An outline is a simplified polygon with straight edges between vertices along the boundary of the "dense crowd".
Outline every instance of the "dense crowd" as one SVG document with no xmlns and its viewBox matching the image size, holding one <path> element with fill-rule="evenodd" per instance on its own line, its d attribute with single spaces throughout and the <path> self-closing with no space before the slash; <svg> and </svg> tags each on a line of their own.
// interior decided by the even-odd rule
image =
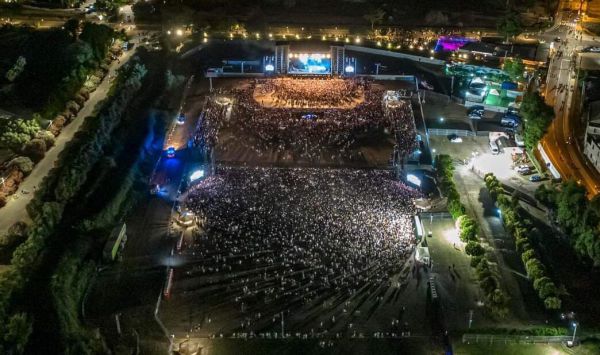
<svg viewBox="0 0 600 355">
<path fill-rule="evenodd" d="M 255 92 L 259 95 L 269 95 L 274 101 L 274 106 L 311 107 L 340 107 L 350 104 L 361 97 L 365 83 L 363 80 L 352 80 L 336 78 L 274 78 L 276 79 L 257 80 Z"/>
<path fill-rule="evenodd" d="M 344 311 L 352 312 L 365 305 L 357 300 L 369 298 L 379 303 L 392 284 L 392 275 L 397 274 L 412 253 L 415 241 L 412 229 L 412 216 L 415 210 L 412 200 L 417 193 L 400 182 L 393 180 L 389 171 L 334 169 L 219 168 L 217 174 L 202 181 L 188 192 L 184 208 L 194 212 L 203 232 L 196 240 L 197 246 L 193 251 L 196 262 L 187 272 L 187 278 L 195 278 L 195 282 L 184 282 L 187 291 L 202 294 L 202 305 L 216 312 L 221 305 L 224 312 L 232 311 L 231 303 L 236 303 L 241 311 L 249 317 L 240 324 L 240 329 L 252 325 L 253 329 L 271 324 L 271 315 L 286 311 L 290 320 L 305 321 L 302 312 L 314 307 L 324 307 L 334 299 L 336 305 L 345 302 Z"/>
<path fill-rule="evenodd" d="M 397 152 L 404 157 L 415 149 L 415 128 L 410 103 L 402 101 L 394 108 L 386 108 L 383 103 L 383 89 L 373 86 L 370 81 L 363 79 L 330 79 L 314 79 L 315 85 L 305 85 L 306 79 L 273 79 L 257 81 L 245 88 L 233 90 L 230 94 L 234 99 L 234 107 L 231 119 L 226 120 L 221 118 L 221 123 L 235 130 L 240 143 L 260 155 L 270 152 L 289 153 L 293 156 L 311 161 L 360 158 L 360 152 L 356 149 L 366 144 L 380 144 L 388 139 L 395 143 Z M 360 91 L 363 101 L 351 109 L 329 108 L 314 109 L 286 108 L 272 108 L 264 107 L 255 100 L 254 95 L 257 85 L 277 88 L 276 92 L 287 100 L 300 101 L 302 97 L 313 97 L 313 89 L 328 88 L 330 95 L 324 95 L 326 101 L 332 103 L 350 100 Z M 291 91 L 282 90 L 280 85 L 292 87 Z M 304 84 L 289 84 L 298 81 Z M 213 128 L 204 131 L 216 132 Z M 397 137 L 394 141 L 394 131 Z M 217 112 L 211 108 L 211 112 Z"/>
</svg>

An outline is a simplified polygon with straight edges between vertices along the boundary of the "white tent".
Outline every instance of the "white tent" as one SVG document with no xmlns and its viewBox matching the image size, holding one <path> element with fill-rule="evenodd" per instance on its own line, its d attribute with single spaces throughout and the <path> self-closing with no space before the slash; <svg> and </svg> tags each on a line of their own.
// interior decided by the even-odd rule
<svg viewBox="0 0 600 355">
<path fill-rule="evenodd" d="M 428 247 L 422 247 L 420 246 L 416 248 L 416 260 L 425 264 L 429 264 L 430 262 L 430 256 Z"/>
</svg>

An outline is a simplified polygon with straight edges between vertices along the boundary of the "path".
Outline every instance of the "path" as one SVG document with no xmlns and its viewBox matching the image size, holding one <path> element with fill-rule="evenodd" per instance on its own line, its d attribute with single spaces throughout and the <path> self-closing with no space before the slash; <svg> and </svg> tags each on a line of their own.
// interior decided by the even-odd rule
<svg viewBox="0 0 600 355">
<path fill-rule="evenodd" d="M 119 62 L 115 61 L 111 64 L 109 71 L 107 75 L 94 92 L 90 94 L 90 98 L 70 124 L 64 127 L 61 133 L 56 139 L 55 145 L 51 149 L 46 152 L 45 156 L 34 168 L 30 175 L 20 184 L 18 192 L 11 196 L 4 207 L 0 209 L 0 235 L 5 233 L 11 225 L 18 221 L 30 221 L 30 218 L 26 210 L 26 206 L 33 198 L 35 187 L 39 186 L 42 181 L 57 162 L 66 145 L 80 128 L 83 123 L 85 118 L 94 114 L 98 103 L 105 99 L 111 85 L 109 77 L 116 74 L 116 71 L 130 59 L 135 51 L 127 51 L 120 57 Z M 26 194 L 21 193 L 24 190 L 30 192 Z"/>
</svg>

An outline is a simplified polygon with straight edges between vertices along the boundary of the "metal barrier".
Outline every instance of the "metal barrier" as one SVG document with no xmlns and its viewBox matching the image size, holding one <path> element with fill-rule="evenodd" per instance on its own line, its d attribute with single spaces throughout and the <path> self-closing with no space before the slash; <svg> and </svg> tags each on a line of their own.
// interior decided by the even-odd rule
<svg viewBox="0 0 600 355">
<path fill-rule="evenodd" d="M 486 344 L 500 343 L 509 344 L 507 343 L 520 344 L 550 343 L 563 343 L 572 340 L 572 336 L 537 336 L 515 335 L 505 335 L 483 334 L 464 334 L 462 338 L 462 343 L 488 343 Z"/>
<path fill-rule="evenodd" d="M 458 136 L 467 137 L 473 137 L 477 134 L 469 130 L 451 129 L 450 129 L 428 128 L 427 131 L 429 135 L 436 136 L 446 136 L 454 134 Z"/>
<path fill-rule="evenodd" d="M 423 220 L 428 218 L 431 219 L 452 219 L 452 215 L 448 212 L 422 212 L 418 214 L 422 221 Z"/>
</svg>

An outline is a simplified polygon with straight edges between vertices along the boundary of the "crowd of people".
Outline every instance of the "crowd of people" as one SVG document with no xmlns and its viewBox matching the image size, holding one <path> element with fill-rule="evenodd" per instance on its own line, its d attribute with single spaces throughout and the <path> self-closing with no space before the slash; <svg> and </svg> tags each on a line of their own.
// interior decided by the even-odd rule
<svg viewBox="0 0 600 355">
<path fill-rule="evenodd" d="M 281 78 L 257 80 L 255 84 L 255 93 L 259 96 L 268 96 L 272 101 L 273 106 L 280 107 L 296 107 L 301 108 L 340 107 L 348 106 L 361 98 L 365 84 L 365 80 L 352 80 L 337 78 Z"/>
<path fill-rule="evenodd" d="M 396 149 L 403 156 L 414 150 L 416 136 L 410 102 L 403 101 L 394 108 L 386 108 L 383 102 L 384 92 L 382 88 L 373 86 L 371 81 L 362 78 L 348 79 L 329 78 L 325 79 L 291 79 L 269 79 L 257 80 L 247 87 L 233 90 L 229 95 L 233 97 L 233 111 L 230 120 L 221 119 L 223 125 L 235 131 L 236 142 L 244 145 L 260 156 L 272 152 L 291 155 L 296 160 L 302 159 L 314 162 L 324 160 L 360 160 L 362 152 L 358 149 L 366 144 L 381 144 L 388 141 L 396 145 Z M 351 109 L 332 108 L 306 109 L 283 107 L 272 108 L 266 107 L 257 102 L 254 96 L 255 91 L 266 87 L 275 91 L 284 101 L 301 102 L 303 96 L 318 100 L 319 95 L 324 97 L 322 102 L 335 103 L 350 100 L 359 92 L 363 100 Z M 316 95 L 322 90 L 330 94 Z M 395 138 L 393 133 L 402 130 Z M 319 84 L 309 85 L 310 80 Z"/>
<path fill-rule="evenodd" d="M 359 323 L 361 313 L 368 317 L 366 310 L 381 303 L 397 281 L 393 278 L 410 258 L 415 244 L 412 221 L 415 208 L 412 201 L 419 193 L 392 179 L 391 172 L 379 170 L 219 167 L 216 173 L 193 187 L 186 195 L 184 209 L 193 212 L 200 227 L 194 246 L 186 252 L 195 260 L 187 270 L 180 291 L 201 298 L 204 311 L 204 322 L 211 323 L 212 314 L 220 313 L 220 319 L 237 320 L 234 329 L 255 331 L 273 326 L 274 317 L 284 311 L 289 327 L 301 328 L 310 324 L 318 333 L 335 326 L 337 318 L 348 312 Z"/>
</svg>

